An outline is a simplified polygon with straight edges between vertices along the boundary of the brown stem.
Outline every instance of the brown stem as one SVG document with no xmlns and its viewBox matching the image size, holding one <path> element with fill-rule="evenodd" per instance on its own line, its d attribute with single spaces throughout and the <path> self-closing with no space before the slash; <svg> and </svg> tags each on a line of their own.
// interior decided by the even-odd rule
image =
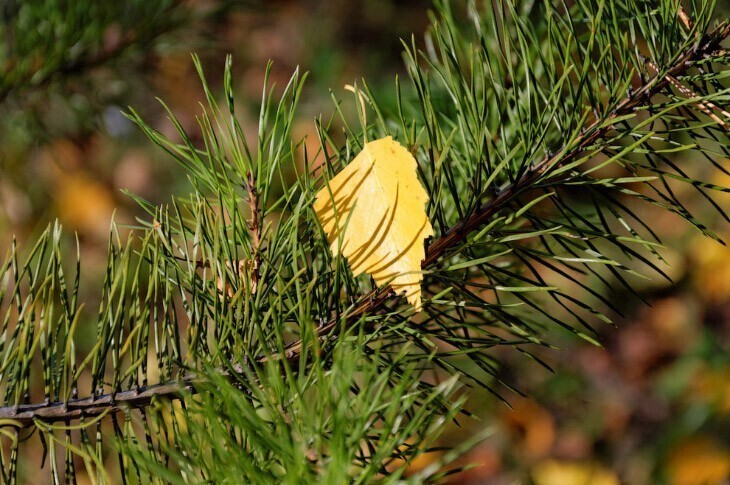
<svg viewBox="0 0 730 485">
<path fill-rule="evenodd" d="M 694 105 L 719 125 L 726 130 L 730 130 L 730 126 L 727 122 L 730 121 L 730 112 L 726 111 L 710 101 L 698 101 L 694 103 Z M 667 81 L 685 96 L 689 98 L 698 98 L 699 96 L 693 91 L 680 82 L 677 78 L 676 78 L 668 74 L 666 76 Z M 647 60 L 647 64 L 655 71 L 658 72 L 659 68 L 650 61 Z M 718 116 L 715 112 L 716 111 L 727 117 L 727 121 Z"/>
<path fill-rule="evenodd" d="M 65 402 L 26 404 L 15 406 L 0 407 L 0 426 L 28 427 L 33 425 L 35 420 L 50 422 L 67 421 L 84 418 L 92 418 L 105 413 L 112 413 L 129 409 L 146 407 L 154 400 L 167 398 L 171 399 L 178 398 L 183 394 L 195 392 L 195 385 L 200 381 L 200 377 L 191 371 L 175 381 L 169 381 L 162 383 L 138 387 L 133 389 L 84 398 L 72 399 Z M 239 374 L 244 371 L 240 365 L 234 365 L 232 370 Z M 229 371 L 221 371 L 221 375 L 229 375 Z M 2 422 L 9 419 L 13 422 Z"/>
<path fill-rule="evenodd" d="M 252 258 L 250 263 L 251 269 L 251 293 L 255 294 L 257 290 L 260 277 L 260 257 L 259 252 L 261 243 L 262 231 L 261 210 L 259 204 L 259 197 L 255 185 L 255 180 L 251 172 L 249 174 L 246 188 L 248 195 L 248 203 L 250 210 L 250 229 L 252 237 Z"/>
<path fill-rule="evenodd" d="M 91 397 L 60 402 L 33 404 L 25 404 L 0 408 L 0 426 L 7 426 L 28 427 L 34 425 L 34 420 L 40 420 L 44 422 L 56 422 L 95 417 L 103 413 L 112 413 L 126 409 L 146 407 L 153 399 L 178 398 L 185 392 L 194 392 L 194 379 L 184 379 L 180 381 L 171 381 L 160 384 L 147 386 L 120 392 L 106 394 L 96 397 Z M 13 420 L 8 422 L 3 420 Z"/>
<path fill-rule="evenodd" d="M 454 225 L 428 247 L 422 267 L 427 269 L 505 206 L 537 181 L 549 168 L 558 166 L 576 159 L 598 139 L 607 134 L 612 128 L 610 121 L 633 111 L 641 102 L 650 98 L 670 84 L 669 76 L 674 77 L 681 75 L 690 67 L 691 61 L 711 52 L 730 34 L 730 23 L 725 22 L 708 35 L 704 43 L 685 52 L 663 76 L 658 72 L 640 88 L 630 93 L 606 120 L 595 120 L 580 136 L 572 148 L 544 158 L 527 171 L 516 181 L 503 189 L 460 222 Z M 145 407 L 155 398 L 178 398 L 187 392 L 195 392 L 196 375 L 190 374 L 178 380 L 126 391 L 101 395 L 96 397 L 59 402 L 0 407 L 0 420 L 16 420 L 0 424 L 31 427 L 36 419 L 46 422 L 66 421 L 99 415 L 104 412 L 115 412 L 120 410 Z M 392 292 L 388 287 L 372 291 L 361 298 L 358 304 L 343 317 L 331 320 L 317 329 L 318 338 L 326 339 L 344 319 L 345 323 L 354 321 L 366 314 L 375 311 L 390 298 Z M 298 363 L 303 344 L 298 340 L 285 348 L 284 358 L 295 367 Z M 255 359 L 258 364 L 268 361 L 267 357 L 262 356 Z"/>
</svg>

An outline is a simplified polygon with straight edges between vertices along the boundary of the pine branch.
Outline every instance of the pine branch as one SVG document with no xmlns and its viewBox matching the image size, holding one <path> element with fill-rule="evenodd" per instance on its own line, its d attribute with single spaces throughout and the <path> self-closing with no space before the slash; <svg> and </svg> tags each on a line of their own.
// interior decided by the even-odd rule
<svg viewBox="0 0 730 485">
<path fill-rule="evenodd" d="M 663 77 L 659 71 L 641 87 L 628 95 L 606 119 L 597 119 L 584 131 L 575 148 L 567 152 L 545 157 L 522 175 L 517 181 L 506 186 L 494 197 L 480 206 L 477 210 L 449 229 L 440 237 L 427 247 L 425 259 L 422 263 L 422 269 L 428 269 L 456 245 L 464 240 L 472 232 L 480 227 L 507 204 L 533 185 L 550 168 L 556 168 L 573 160 L 583 153 L 584 149 L 611 131 L 612 127 L 610 121 L 631 112 L 642 102 L 652 97 L 670 84 L 672 78 L 682 75 L 691 65 L 692 61 L 712 52 L 730 35 L 730 22 L 725 22 L 708 35 L 704 43 L 688 51 L 676 60 Z M 375 310 L 391 296 L 392 292 L 387 286 L 373 291 L 362 298 L 361 303 L 344 317 L 349 322 L 355 321 L 362 316 Z M 289 362 L 298 359 L 302 345 L 298 340 L 287 347 L 285 355 Z M 318 328 L 318 335 L 325 336 L 336 328 L 338 320 L 336 319 Z M 260 361 L 267 360 L 261 356 Z"/>
<path fill-rule="evenodd" d="M 696 101 L 695 106 L 719 125 L 726 130 L 730 130 L 728 122 L 716 114 L 715 110 L 730 120 L 730 113 L 710 101 Z M 690 98 L 699 98 L 700 96 L 696 93 L 682 84 L 679 80 L 669 74 L 665 74 L 665 77 L 669 83 L 684 95 Z M 647 60 L 647 64 L 656 72 L 659 73 L 659 68 L 653 63 Z"/>
<path fill-rule="evenodd" d="M 607 117 L 594 120 L 578 137 L 573 145 L 542 159 L 523 172 L 515 181 L 502 188 L 495 196 L 481 205 L 428 246 L 422 268 L 426 269 L 431 267 L 488 220 L 531 187 L 554 168 L 563 166 L 577 159 L 597 141 L 607 136 L 613 129 L 611 121 L 631 113 L 644 102 L 655 96 L 705 56 L 715 54 L 721 44 L 730 34 L 730 22 L 724 22 L 698 43 L 678 57 L 664 74 L 657 72 L 639 88 L 630 92 Z M 23 404 L 0 408 L 0 420 L 5 420 L 2 424 L 21 428 L 33 426 L 35 421 L 54 422 L 75 420 L 133 408 L 144 408 L 157 399 L 179 399 L 183 394 L 196 392 L 197 375 L 190 373 L 177 380 L 120 392 L 109 393 L 87 398 L 40 404 Z M 388 287 L 371 291 L 360 299 L 357 305 L 343 316 L 330 320 L 316 329 L 317 338 L 322 342 L 331 336 L 340 323 L 354 322 L 363 316 L 377 311 L 391 298 L 392 292 Z M 297 368 L 304 349 L 303 341 L 297 341 L 284 348 L 284 358 L 292 368 Z M 278 357 L 259 356 L 255 360 L 255 364 L 263 364 Z M 220 370 L 221 375 L 234 376 L 226 371 Z M 244 369 L 236 367 L 232 370 L 236 373 Z"/>
<path fill-rule="evenodd" d="M 79 419 L 96 417 L 102 414 L 118 412 L 126 409 L 147 407 L 154 399 L 179 398 L 183 392 L 194 392 L 196 377 L 190 376 L 177 381 L 143 387 L 115 393 L 110 393 L 99 396 L 79 399 L 72 399 L 67 402 L 61 402 L 19 405 L 0 408 L 0 422 L 6 426 L 14 426 L 22 428 L 33 426 L 36 420 L 47 422 L 62 422 Z"/>
<path fill-rule="evenodd" d="M 78 74 L 82 72 L 90 70 L 105 64 L 110 61 L 120 57 L 129 49 L 138 45 L 140 41 L 133 33 L 129 33 L 119 42 L 110 47 L 101 50 L 87 57 L 83 57 L 67 62 L 61 64 L 55 69 L 46 73 L 32 84 L 33 88 L 38 89 L 44 87 L 54 79 L 60 76 L 66 77 Z M 17 86 L 22 86 L 32 80 L 36 74 L 35 72 L 29 72 L 24 78 L 19 80 L 15 85 L 9 85 L 0 90 L 0 103 L 4 101 L 13 91 L 17 90 Z M 150 40 L 167 32 L 161 31 L 148 40 Z"/>
<path fill-rule="evenodd" d="M 60 77 L 66 78 L 70 76 L 79 75 L 97 68 L 122 57 L 132 48 L 147 47 L 176 28 L 176 24 L 169 24 L 165 23 L 150 31 L 143 31 L 139 32 L 133 31 L 126 32 L 120 40 L 95 52 L 69 60 L 61 63 L 53 69 L 44 73 L 39 77 L 36 71 L 29 72 L 13 83 L 0 88 L 0 103 L 2 103 L 14 92 L 25 87 L 33 89 L 38 89 L 46 86 L 54 80 Z M 163 13 L 167 16 L 171 15 L 178 4 L 173 4 Z M 10 71 L 6 71 L 0 77 L 7 77 Z"/>
</svg>

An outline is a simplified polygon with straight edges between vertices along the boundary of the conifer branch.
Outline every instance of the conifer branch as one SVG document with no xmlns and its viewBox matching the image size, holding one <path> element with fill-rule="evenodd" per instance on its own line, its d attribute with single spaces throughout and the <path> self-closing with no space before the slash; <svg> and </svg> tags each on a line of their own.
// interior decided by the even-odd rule
<svg viewBox="0 0 730 485">
<path fill-rule="evenodd" d="M 710 101 L 698 101 L 694 104 L 697 108 L 726 130 L 730 129 L 728 122 L 730 119 L 730 113 Z M 677 79 L 669 74 L 664 75 L 669 83 L 684 95 L 690 98 L 699 98 L 699 95 L 684 85 Z M 659 68 L 655 64 L 648 60 L 647 63 L 655 72 L 659 72 Z M 726 117 L 728 121 L 725 120 L 716 114 L 715 110 Z"/>
<path fill-rule="evenodd" d="M 74 76 L 98 68 L 124 56 L 130 49 L 151 45 L 161 37 L 174 30 L 175 26 L 166 24 L 148 32 L 137 32 L 133 31 L 127 32 L 117 41 L 97 51 L 61 63 L 53 69 L 39 76 L 36 71 L 29 72 L 14 83 L 0 88 L 0 103 L 4 102 L 13 92 L 21 88 L 38 89 L 48 85 L 56 78 Z M 171 15 L 173 6 L 167 10 L 166 14 Z M 8 70 L 2 74 L 3 78 L 8 75 Z"/>
<path fill-rule="evenodd" d="M 596 119 L 580 134 L 573 145 L 552 155 L 546 156 L 526 170 L 513 182 L 505 186 L 494 196 L 445 232 L 428 247 L 422 267 L 427 270 L 507 205 L 522 194 L 553 169 L 574 161 L 598 140 L 608 135 L 613 128 L 611 121 L 633 112 L 641 103 L 650 99 L 671 84 L 697 61 L 715 53 L 722 43 L 730 34 L 730 22 L 726 21 L 677 58 L 663 74 L 658 71 L 639 88 L 631 91 L 605 119 Z M 81 399 L 72 399 L 68 401 L 0 407 L 0 425 L 20 427 L 32 427 L 35 421 L 56 422 L 87 418 L 128 409 L 143 408 L 157 399 L 176 399 L 187 393 L 196 393 L 195 385 L 199 378 L 196 374 L 190 373 L 177 380 L 124 391 L 109 393 Z M 392 295 L 390 288 L 379 288 L 362 297 L 357 305 L 343 316 L 329 320 L 316 329 L 317 338 L 323 341 L 330 336 L 340 323 L 354 322 L 364 315 L 378 310 Z M 295 369 L 301 357 L 304 345 L 300 339 L 284 348 L 284 359 Z M 256 222 L 256 211 L 252 210 L 251 228 L 253 232 L 254 250 L 260 243 L 260 221 Z M 262 364 L 276 357 L 260 356 L 255 359 L 255 364 Z M 256 204 L 255 192 L 249 195 L 249 203 Z M 221 375 L 233 377 L 228 371 L 220 370 Z M 233 367 L 232 371 L 238 373 L 243 368 Z"/>
<path fill-rule="evenodd" d="M 177 381 L 172 381 L 114 393 L 109 393 L 98 396 L 78 399 L 71 399 L 67 402 L 23 404 L 18 406 L 8 406 L 0 408 L 0 426 L 11 426 L 23 428 L 33 426 L 36 420 L 47 422 L 62 422 L 79 419 L 92 418 L 105 413 L 112 413 L 132 408 L 140 408 L 148 406 L 154 399 L 179 398 L 183 392 L 194 392 L 195 379 L 192 375 Z"/>
<path fill-rule="evenodd" d="M 453 226 L 427 247 L 422 269 L 428 269 L 452 248 L 485 223 L 503 207 L 533 185 L 546 171 L 549 167 L 559 167 L 577 158 L 584 150 L 610 131 L 613 127 L 610 121 L 633 111 L 641 102 L 650 98 L 669 85 L 674 77 L 681 75 L 691 66 L 691 62 L 711 52 L 725 39 L 730 35 L 730 22 L 725 22 L 708 35 L 706 42 L 678 57 L 676 61 L 663 76 L 659 71 L 640 88 L 632 92 L 621 102 L 607 119 L 596 119 L 589 127 L 584 130 L 575 147 L 569 151 L 545 157 L 522 175 L 517 181 L 506 186 L 495 196 L 481 205 L 478 209 Z M 373 291 L 361 299 L 361 303 L 344 317 L 350 322 L 355 321 L 363 315 L 374 311 L 388 299 L 392 292 L 387 286 Z M 302 345 L 301 341 L 296 341 L 286 348 L 285 358 L 290 361 L 298 359 Z M 325 336 L 337 326 L 339 320 L 335 319 L 317 329 L 319 336 Z M 261 362 L 265 361 L 266 357 L 259 357 Z"/>
</svg>

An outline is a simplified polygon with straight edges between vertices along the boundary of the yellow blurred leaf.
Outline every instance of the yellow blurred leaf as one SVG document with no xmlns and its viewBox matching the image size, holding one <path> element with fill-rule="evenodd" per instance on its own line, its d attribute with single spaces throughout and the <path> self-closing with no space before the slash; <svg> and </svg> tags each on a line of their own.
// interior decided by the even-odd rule
<svg viewBox="0 0 730 485">
<path fill-rule="evenodd" d="M 434 234 L 424 208 L 429 198 L 416 176 L 416 160 L 404 147 L 389 137 L 367 143 L 355 159 L 336 176 L 317 194 L 314 207 L 327 235 L 333 254 L 345 256 L 355 276 L 365 273 L 370 274 L 379 287 L 388 283 L 396 293 L 405 292 L 407 300 L 419 311 L 421 307 L 421 263 L 425 256 L 423 239 Z"/>
<path fill-rule="evenodd" d="M 713 439 L 708 437 L 696 436 L 681 443 L 670 453 L 668 467 L 669 483 L 675 485 L 721 485 L 730 475 L 730 452 Z"/>
<path fill-rule="evenodd" d="M 524 398 L 512 400 L 512 410 L 504 408 L 502 415 L 503 422 L 514 435 L 519 450 L 529 457 L 535 458 L 547 456 L 554 444 L 556 431 L 554 418 L 548 410 L 538 404 L 535 400 Z"/>
<path fill-rule="evenodd" d="M 726 415 L 730 414 L 730 364 L 720 368 L 712 368 L 705 364 L 698 368 L 692 380 L 691 387 L 691 392 L 686 393 L 690 399 L 703 403 L 710 404 L 715 412 L 721 415 Z"/>
<path fill-rule="evenodd" d="M 694 280 L 704 299 L 713 303 L 718 303 L 730 300 L 730 249 L 706 237 L 698 237 L 690 248 L 690 253 L 696 269 L 693 276 Z M 722 238 L 727 239 L 728 234 L 720 234 Z"/>
<path fill-rule="evenodd" d="M 536 485 L 619 485 L 619 481 L 615 474 L 609 470 L 599 465 L 592 463 L 581 463 L 551 460 L 546 460 L 539 463 L 533 468 L 532 475 L 534 481 Z"/>
<path fill-rule="evenodd" d="M 70 174 L 60 174 L 56 190 L 57 208 L 60 220 L 81 234 L 90 235 L 100 240 L 104 240 L 108 235 L 109 222 L 114 211 L 114 200 L 111 192 L 108 187 L 94 180 L 83 172 L 77 171 Z"/>
</svg>

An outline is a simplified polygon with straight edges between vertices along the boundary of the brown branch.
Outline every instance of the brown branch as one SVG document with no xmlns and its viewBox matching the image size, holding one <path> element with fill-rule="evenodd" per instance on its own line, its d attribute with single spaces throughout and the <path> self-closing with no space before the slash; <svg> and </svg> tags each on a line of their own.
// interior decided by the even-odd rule
<svg viewBox="0 0 730 485">
<path fill-rule="evenodd" d="M 180 398 L 184 393 L 194 393 L 196 384 L 202 381 L 196 373 L 190 372 L 175 381 L 167 381 L 162 383 L 138 387 L 133 389 L 84 398 L 70 400 L 63 402 L 24 404 L 16 406 L 0 407 L 0 426 L 28 427 L 34 425 L 35 420 L 50 422 L 67 421 L 85 418 L 92 418 L 105 413 L 111 413 L 145 407 L 155 400 Z M 234 365 L 231 370 L 240 375 L 244 369 L 239 365 Z M 220 371 L 222 376 L 230 376 L 230 371 Z M 13 422 L 2 422 L 7 419 Z"/>
<path fill-rule="evenodd" d="M 95 417 L 103 413 L 111 413 L 127 409 L 146 407 L 155 399 L 178 398 L 185 392 L 194 392 L 194 378 L 171 381 L 160 384 L 147 386 L 115 393 L 110 393 L 99 396 L 80 399 L 73 399 L 66 402 L 60 402 L 33 404 L 25 404 L 0 408 L 0 425 L 6 426 L 29 427 L 33 425 L 35 420 L 46 422 L 68 421 L 78 419 Z M 9 422 L 2 422 L 6 420 L 13 420 Z"/>
<path fill-rule="evenodd" d="M 260 278 L 260 267 L 261 263 L 260 250 L 262 238 L 262 215 L 261 208 L 259 204 L 259 195 L 255 187 L 255 179 L 252 173 L 249 172 L 244 188 L 247 194 L 246 202 L 249 207 L 250 215 L 246 225 L 251 234 L 251 260 L 240 259 L 232 262 L 226 262 L 227 267 L 235 270 L 241 279 L 248 282 L 248 286 L 249 294 L 253 295 L 257 291 Z M 219 277 L 217 284 L 218 289 L 227 292 L 228 296 L 233 297 L 234 293 L 232 286 L 228 282 L 224 285 L 222 277 Z M 206 268 L 210 268 L 210 262 L 200 260 L 196 262 L 196 269 Z M 186 259 L 176 257 L 176 259 L 184 260 Z"/>
<path fill-rule="evenodd" d="M 730 130 L 730 125 L 727 124 L 730 119 L 730 113 L 710 101 L 697 101 L 693 103 L 698 109 L 704 113 L 719 125 L 726 130 Z M 673 86 L 685 96 L 691 99 L 694 98 L 699 98 L 699 95 L 683 84 L 676 78 L 666 73 L 666 78 L 671 85 Z M 647 64 L 656 72 L 659 72 L 659 68 L 653 63 L 647 60 Z M 717 111 L 726 117 L 728 121 L 722 119 L 714 112 Z"/>
<path fill-rule="evenodd" d="M 430 267 L 505 206 L 530 187 L 552 167 L 556 167 L 574 160 L 584 153 L 595 141 L 608 133 L 612 128 L 610 121 L 631 112 L 644 101 L 649 99 L 671 83 L 668 76 L 675 77 L 685 72 L 693 61 L 717 49 L 720 43 L 730 35 L 730 22 L 725 22 L 708 35 L 704 43 L 691 49 L 680 56 L 663 76 L 658 72 L 640 88 L 631 92 L 614 110 L 606 120 L 595 120 L 579 137 L 573 147 L 543 159 L 528 170 L 518 180 L 504 188 L 463 220 L 450 228 L 427 248 L 426 257 L 422 264 L 423 269 Z M 50 422 L 66 421 L 97 416 L 105 412 L 113 412 L 144 407 L 156 399 L 176 399 L 189 392 L 194 392 L 198 377 L 194 374 L 189 374 L 178 380 L 94 397 L 59 402 L 0 407 L 0 420 L 12 420 L 0 424 L 10 426 L 28 427 L 33 425 L 35 420 Z M 344 316 L 331 320 L 317 329 L 319 339 L 324 339 L 331 335 L 340 323 L 352 322 L 376 310 L 391 297 L 392 291 L 388 288 L 377 289 L 362 297 L 357 305 Z M 293 366 L 297 366 L 303 347 L 302 341 L 296 341 L 284 349 L 284 359 Z M 269 357 L 261 356 L 254 361 L 259 364 L 269 361 Z"/>
</svg>

